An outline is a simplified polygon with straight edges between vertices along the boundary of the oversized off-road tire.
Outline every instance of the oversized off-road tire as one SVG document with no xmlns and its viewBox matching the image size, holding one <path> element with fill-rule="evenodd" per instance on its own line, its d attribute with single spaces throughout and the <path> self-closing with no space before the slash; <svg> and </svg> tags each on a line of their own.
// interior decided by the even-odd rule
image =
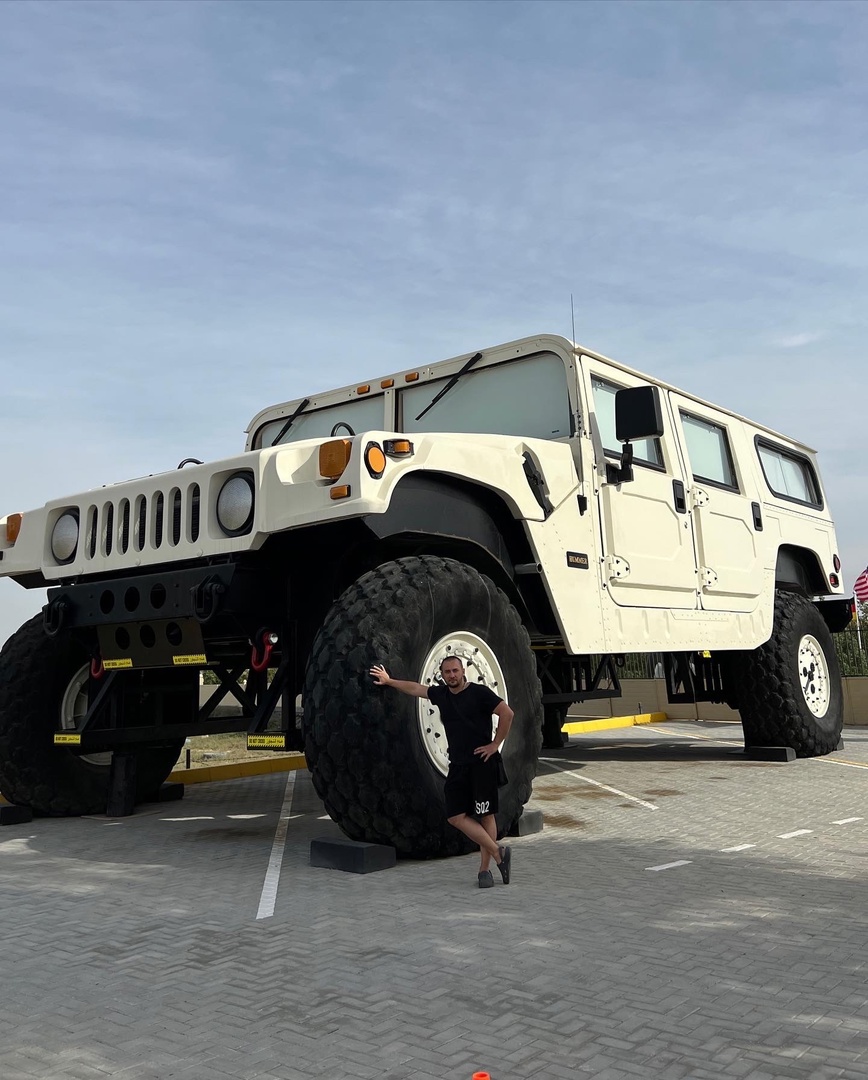
<svg viewBox="0 0 868 1080">
<path fill-rule="evenodd" d="M 774 628 L 770 641 L 753 651 L 737 654 L 730 661 L 744 733 L 746 746 L 789 746 L 801 757 L 820 756 L 834 751 L 839 743 L 843 722 L 843 699 L 839 665 L 831 634 L 816 607 L 802 594 L 778 590 L 775 600 Z"/>
<path fill-rule="evenodd" d="M 314 642 L 306 673 L 303 722 L 307 760 L 315 787 L 331 816 L 351 839 L 393 845 L 401 856 L 425 858 L 462 853 L 471 848 L 465 837 L 446 822 L 443 789 L 448 760 L 445 738 L 437 710 L 430 703 L 375 684 L 368 673 L 373 664 L 383 664 L 393 677 L 427 684 L 435 677 L 440 659 L 451 654 L 463 657 L 469 678 L 490 685 L 515 711 L 515 719 L 502 751 L 509 782 L 499 793 L 498 829 L 502 835 L 519 816 L 530 794 L 538 760 L 542 718 L 541 691 L 529 638 L 514 607 L 490 579 L 460 562 L 432 556 L 401 558 L 366 573 L 335 602 Z"/>
<path fill-rule="evenodd" d="M 40 814 L 59 816 L 105 813 L 107 801 L 111 753 L 83 754 L 73 748 L 53 745 L 53 734 L 71 726 L 87 707 L 87 682 L 90 659 L 82 645 L 63 633 L 51 639 L 44 633 L 41 615 L 25 623 L 7 642 L 0 653 L 0 792 L 10 802 L 28 806 Z M 142 746 L 130 751 L 136 753 L 137 801 L 154 796 L 178 759 L 183 742 L 175 740 L 163 744 Z"/>
</svg>

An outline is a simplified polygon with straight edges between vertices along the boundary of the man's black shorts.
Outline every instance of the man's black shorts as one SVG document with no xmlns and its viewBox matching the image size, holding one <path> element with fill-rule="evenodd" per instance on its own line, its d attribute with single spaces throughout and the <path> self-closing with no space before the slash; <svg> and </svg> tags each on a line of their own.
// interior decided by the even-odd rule
<svg viewBox="0 0 868 1080">
<path fill-rule="evenodd" d="M 451 817 L 466 813 L 478 817 L 496 813 L 498 809 L 498 770 L 496 757 L 492 757 L 486 762 L 480 760 L 467 764 L 451 764 L 446 780 L 445 789 L 446 817 Z"/>
</svg>

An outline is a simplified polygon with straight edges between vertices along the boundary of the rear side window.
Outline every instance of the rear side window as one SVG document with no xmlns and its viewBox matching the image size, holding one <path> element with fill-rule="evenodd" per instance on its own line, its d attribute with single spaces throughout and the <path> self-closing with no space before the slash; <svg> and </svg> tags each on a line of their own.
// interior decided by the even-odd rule
<svg viewBox="0 0 868 1080">
<path fill-rule="evenodd" d="M 818 508 L 822 508 L 822 499 L 816 475 L 810 462 L 802 456 L 770 443 L 757 439 L 756 443 L 760 461 L 766 482 L 773 493 L 778 497 Z"/>
<path fill-rule="evenodd" d="M 596 377 L 592 377 L 592 389 L 595 414 L 604 450 L 607 455 L 620 458 L 622 449 L 616 438 L 615 407 L 615 395 L 621 387 Z M 659 438 L 651 438 L 633 441 L 634 462 L 663 468 L 663 458 Z"/>
<path fill-rule="evenodd" d="M 734 490 L 739 490 L 726 431 L 723 427 L 705 419 L 681 411 L 681 419 L 693 478 L 702 481 Z"/>
</svg>

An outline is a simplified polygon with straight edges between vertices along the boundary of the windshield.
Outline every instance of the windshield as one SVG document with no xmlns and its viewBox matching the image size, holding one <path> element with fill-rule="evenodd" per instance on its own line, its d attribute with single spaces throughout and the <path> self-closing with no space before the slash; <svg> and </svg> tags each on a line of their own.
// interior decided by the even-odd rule
<svg viewBox="0 0 868 1080">
<path fill-rule="evenodd" d="M 329 437 L 335 425 L 340 422 L 346 423 L 357 433 L 369 430 L 389 429 L 384 420 L 384 395 L 377 395 L 373 397 L 358 398 L 319 410 L 308 409 L 297 417 L 290 428 L 281 439 L 281 443 L 317 438 Z M 290 409 L 285 417 L 269 422 L 260 429 L 255 440 L 256 447 L 268 447 L 279 433 L 294 410 Z M 345 428 L 337 434 L 346 434 Z"/>
<path fill-rule="evenodd" d="M 565 438 L 571 435 L 571 414 L 565 368 L 562 359 L 550 352 L 531 357 L 467 371 L 456 385 L 435 404 L 431 405 L 433 396 L 448 383 L 445 379 L 400 390 L 403 432 L 456 432 L 501 434 L 550 439 Z"/>
</svg>

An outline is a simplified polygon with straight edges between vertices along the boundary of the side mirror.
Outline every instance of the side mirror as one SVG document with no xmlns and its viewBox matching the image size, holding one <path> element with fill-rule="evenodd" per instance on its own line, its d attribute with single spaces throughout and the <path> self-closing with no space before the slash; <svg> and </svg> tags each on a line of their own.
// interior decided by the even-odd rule
<svg viewBox="0 0 868 1080">
<path fill-rule="evenodd" d="M 650 385 L 620 389 L 616 392 L 615 403 L 616 439 L 621 443 L 628 443 L 635 440 L 662 436 L 664 432 L 663 419 L 658 387 Z"/>
<path fill-rule="evenodd" d="M 609 482 L 616 483 L 633 481 L 633 441 L 662 436 L 664 432 L 662 411 L 658 387 L 650 385 L 619 389 L 615 396 L 615 415 L 616 439 L 623 444 L 623 449 L 620 467 L 608 466 Z"/>
</svg>

